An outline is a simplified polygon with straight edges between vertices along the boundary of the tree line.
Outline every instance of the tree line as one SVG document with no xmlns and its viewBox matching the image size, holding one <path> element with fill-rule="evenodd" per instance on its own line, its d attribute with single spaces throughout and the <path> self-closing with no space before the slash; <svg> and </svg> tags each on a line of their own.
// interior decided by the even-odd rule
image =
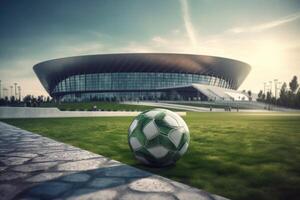
<svg viewBox="0 0 300 200">
<path fill-rule="evenodd" d="M 276 105 L 293 108 L 300 108 L 300 90 L 297 76 L 293 76 L 292 80 L 290 81 L 288 85 L 286 84 L 288 83 L 284 82 L 280 90 L 279 98 L 275 98 L 270 90 L 266 94 L 261 90 L 258 95 L 258 99 L 256 100 L 263 102 Z"/>
<path fill-rule="evenodd" d="M 37 107 L 44 103 L 48 103 L 52 102 L 52 100 L 49 96 L 47 97 L 46 97 L 42 95 L 38 96 L 31 95 L 27 95 L 21 100 L 14 97 L 16 96 L 11 96 L 10 98 L 6 96 L 6 97 L 0 99 L 0 106 L 22 106 L 33 107 Z"/>
</svg>

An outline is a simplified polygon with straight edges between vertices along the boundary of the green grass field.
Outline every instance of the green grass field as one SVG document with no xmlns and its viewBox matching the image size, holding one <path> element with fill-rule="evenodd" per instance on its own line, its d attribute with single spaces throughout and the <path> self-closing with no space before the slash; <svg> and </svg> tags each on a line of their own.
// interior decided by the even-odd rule
<svg viewBox="0 0 300 200">
<path fill-rule="evenodd" d="M 85 149 L 152 172 L 205 190 L 220 195 L 233 199 L 241 200 L 266 199 L 274 200 L 279 199 L 298 199 L 300 195 L 300 116 L 270 116 L 239 113 L 189 113 L 185 118 L 191 132 L 191 140 L 189 150 L 174 166 L 166 168 L 151 168 L 140 165 L 135 161 L 127 143 L 127 129 L 133 117 L 105 118 L 76 118 L 54 119 L 11 119 L 3 121 L 45 136 Z"/>
<path fill-rule="evenodd" d="M 85 110 L 89 111 L 93 110 L 93 106 L 97 106 L 97 109 L 105 111 L 140 111 L 152 109 L 154 107 L 142 105 L 134 105 L 122 104 L 114 102 L 82 102 L 72 103 L 66 102 L 68 103 L 45 103 L 41 104 L 41 107 L 56 107 L 61 110 L 64 111 L 72 111 L 81 110 L 81 111 Z"/>
</svg>

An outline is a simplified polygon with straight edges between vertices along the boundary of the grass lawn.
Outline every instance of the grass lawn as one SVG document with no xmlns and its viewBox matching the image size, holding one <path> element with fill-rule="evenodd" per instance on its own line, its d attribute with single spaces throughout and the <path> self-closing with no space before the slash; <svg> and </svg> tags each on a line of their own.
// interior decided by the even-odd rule
<svg viewBox="0 0 300 200">
<path fill-rule="evenodd" d="M 268 199 L 272 200 L 281 199 L 298 199 L 300 195 L 300 116 L 280 116 L 248 115 L 244 113 L 189 113 L 185 118 L 191 132 L 191 140 L 188 152 L 177 162 L 176 166 L 161 169 L 157 168 L 150 168 L 137 164 L 130 151 L 127 142 L 127 129 L 133 117 L 99 118 L 75 118 L 53 119 L 11 119 L 3 121 L 45 136 L 85 149 L 152 172 L 232 199 Z"/>
</svg>

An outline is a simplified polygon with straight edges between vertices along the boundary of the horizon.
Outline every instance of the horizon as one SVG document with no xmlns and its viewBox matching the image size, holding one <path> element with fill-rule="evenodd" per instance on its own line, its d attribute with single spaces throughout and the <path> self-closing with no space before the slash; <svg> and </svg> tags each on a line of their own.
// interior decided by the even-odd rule
<svg viewBox="0 0 300 200">
<path fill-rule="evenodd" d="M 251 66 L 251 70 L 247 78 L 238 90 L 250 90 L 255 93 L 264 89 L 264 82 L 274 81 L 274 79 L 288 84 L 294 75 L 300 77 L 300 4 L 297 0 L 283 1 L 275 0 L 264 2 L 257 0 L 249 2 L 239 1 L 229 1 L 231 2 L 180 0 L 176 1 L 168 0 L 163 2 L 157 1 L 91 1 L 87 3 L 83 1 L 62 1 L 41 2 L 34 0 L 28 1 L 3 1 L 0 10 L 0 25 L 3 29 L 0 33 L 0 42 L 2 47 L 0 51 L 0 79 L 2 88 L 8 88 L 16 82 L 22 86 L 22 96 L 28 94 L 49 96 L 32 70 L 34 65 L 44 61 L 66 57 L 99 54 L 140 53 L 168 53 L 205 55 L 228 58 L 247 63 Z M 154 16 L 153 10 L 157 11 Z"/>
</svg>

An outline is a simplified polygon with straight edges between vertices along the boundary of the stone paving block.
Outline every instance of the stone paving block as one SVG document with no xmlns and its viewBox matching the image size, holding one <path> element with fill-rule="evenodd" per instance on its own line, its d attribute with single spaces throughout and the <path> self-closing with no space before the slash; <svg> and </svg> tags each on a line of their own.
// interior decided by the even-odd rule
<svg viewBox="0 0 300 200">
<path fill-rule="evenodd" d="M 70 182 L 85 182 L 89 180 L 91 176 L 89 174 L 83 173 L 73 173 L 71 174 L 70 174 L 66 176 L 63 177 L 62 180 Z"/>
<path fill-rule="evenodd" d="M 33 159 L 33 162 L 42 162 L 47 161 L 60 160 L 71 161 L 87 159 L 92 158 L 96 158 L 101 156 L 98 156 L 89 152 L 82 151 L 78 150 L 74 150 L 72 151 L 64 151 L 59 153 L 55 152 L 51 152 L 45 155 L 46 156 L 41 156 Z"/>
<path fill-rule="evenodd" d="M 169 194 L 153 193 L 139 193 L 129 192 L 127 193 L 117 199 L 124 200 L 162 200 L 160 199 L 167 200 L 176 200 L 176 198 Z M 193 199 L 189 199 L 187 200 L 191 200 Z"/>
<path fill-rule="evenodd" d="M 4 156 L 9 157 L 16 157 L 29 158 L 33 158 L 39 155 L 37 154 L 30 153 L 20 152 L 11 152 L 13 153 L 9 153 Z"/>
<path fill-rule="evenodd" d="M 189 189 L 189 186 L 186 185 L 175 181 L 169 181 L 169 183 L 170 183 L 178 189 L 185 190 Z"/>
<path fill-rule="evenodd" d="M 117 178 L 111 177 L 109 178 L 104 177 L 100 178 L 97 178 L 90 182 L 89 185 L 90 187 L 103 188 L 109 188 L 119 186 L 124 184 L 126 180 L 122 178 Z"/>
<path fill-rule="evenodd" d="M 5 166 L 1 166 L 0 168 L 0 172 L 5 170 L 7 167 Z"/>
<path fill-rule="evenodd" d="M 109 168 L 105 171 L 105 175 L 108 176 L 125 177 L 145 177 L 151 175 L 150 173 L 140 170 L 136 168 L 131 167 L 127 165 L 123 165 L 119 167 L 118 167 L 116 171 L 115 168 Z"/>
<path fill-rule="evenodd" d="M 16 195 L 18 191 L 18 187 L 11 184 L 0 184 L 0 199 L 2 199 L 9 200 L 16 196 Z"/>
<path fill-rule="evenodd" d="M 118 192 L 114 190 L 110 189 L 104 190 L 86 189 L 82 189 L 78 190 L 71 196 L 65 199 L 70 200 L 101 200 L 99 199 L 107 200 L 111 200 L 116 199 Z"/>
<path fill-rule="evenodd" d="M 26 180 L 26 181 L 31 182 L 41 182 L 48 181 L 59 178 L 60 177 L 64 175 L 64 173 L 58 172 L 53 172 L 49 173 L 45 172 L 47 173 L 41 173 L 27 179 Z"/>
<path fill-rule="evenodd" d="M 29 158 L 13 157 L 4 157 L 6 158 L 1 158 L 1 163 L 2 161 L 5 165 L 9 166 L 10 165 L 18 165 L 22 164 L 27 161 L 31 159 Z"/>
<path fill-rule="evenodd" d="M 144 192 L 172 192 L 174 191 L 174 187 L 170 184 L 164 181 L 160 180 L 156 178 L 143 178 L 133 182 L 129 185 L 130 189 L 137 191 Z"/>
<path fill-rule="evenodd" d="M 12 172 L 8 171 L 10 172 L 5 172 L 1 174 L 0 175 L 0 181 L 10 181 L 15 179 L 24 178 L 29 175 L 27 173 L 17 172 Z"/>
<path fill-rule="evenodd" d="M 214 198 L 212 198 L 212 197 L 205 194 L 202 194 L 201 196 L 201 194 L 189 192 L 188 191 L 186 192 L 181 192 L 177 194 L 176 195 L 177 198 L 181 200 L 188 200 L 186 199 L 190 200 L 194 199 L 201 200 L 212 200 L 212 199 L 214 200 Z"/>
<path fill-rule="evenodd" d="M 59 182 L 45 182 L 45 183 L 37 185 L 29 190 L 28 193 L 33 196 L 45 198 L 53 198 L 58 196 L 65 192 L 71 188 L 71 184 Z"/>
<path fill-rule="evenodd" d="M 69 162 L 58 165 L 57 169 L 61 171 L 75 171 L 90 170 L 99 168 L 101 164 L 103 164 L 108 160 L 104 158 L 98 158 L 100 159 L 83 160 L 79 161 Z"/>
<path fill-rule="evenodd" d="M 20 165 L 13 168 L 13 170 L 23 172 L 30 172 L 46 170 L 56 165 L 58 163 L 56 162 L 46 162 L 44 163 L 35 163 Z"/>
</svg>

